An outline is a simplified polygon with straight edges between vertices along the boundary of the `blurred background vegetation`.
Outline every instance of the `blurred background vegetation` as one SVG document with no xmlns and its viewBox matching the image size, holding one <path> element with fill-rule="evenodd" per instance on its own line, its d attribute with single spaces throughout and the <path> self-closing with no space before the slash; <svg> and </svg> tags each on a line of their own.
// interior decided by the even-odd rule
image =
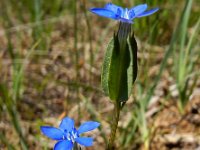
<svg viewBox="0 0 200 150">
<path fill-rule="evenodd" d="M 112 120 L 113 105 L 103 93 L 100 84 L 101 65 L 107 44 L 118 26 L 118 22 L 93 15 L 87 10 L 92 7 L 103 7 L 108 0 L 19 0 L 1 0 L 0 7 L 0 129 L 0 149 L 21 150 L 31 149 L 36 150 L 53 148 L 54 143 L 42 135 L 40 131 L 40 125 L 46 125 L 57 126 L 64 115 L 76 119 L 77 127 L 82 121 L 93 120 L 101 122 L 101 128 L 90 135 L 95 137 L 94 146 L 86 149 L 104 149 L 110 132 L 109 124 Z M 150 8 L 159 7 L 160 11 L 153 15 L 135 20 L 132 28 L 135 34 L 139 49 L 138 54 L 138 65 L 139 73 L 134 88 L 133 95 L 127 103 L 120 117 L 119 127 L 116 140 L 116 149 L 122 150 L 143 149 L 150 149 L 154 150 L 161 149 L 200 149 L 200 70 L 200 0 L 167 1 L 153 0 L 113 0 L 112 3 L 126 7 L 131 7 L 138 4 L 147 3 Z"/>
</svg>

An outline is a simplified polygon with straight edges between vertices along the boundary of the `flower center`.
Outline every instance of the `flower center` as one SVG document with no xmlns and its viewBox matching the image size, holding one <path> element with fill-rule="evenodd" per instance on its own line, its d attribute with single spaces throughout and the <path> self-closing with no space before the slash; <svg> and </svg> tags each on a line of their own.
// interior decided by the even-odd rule
<svg viewBox="0 0 200 150">
<path fill-rule="evenodd" d="M 79 137 L 77 130 L 74 128 L 75 129 L 71 129 L 73 130 L 69 132 L 66 130 L 65 129 L 64 134 L 63 139 L 65 140 L 66 139 L 73 142 L 74 143 L 75 142 L 75 138 Z"/>
<path fill-rule="evenodd" d="M 128 19 L 129 19 L 128 10 L 126 7 L 124 10 L 123 18 Z"/>
</svg>

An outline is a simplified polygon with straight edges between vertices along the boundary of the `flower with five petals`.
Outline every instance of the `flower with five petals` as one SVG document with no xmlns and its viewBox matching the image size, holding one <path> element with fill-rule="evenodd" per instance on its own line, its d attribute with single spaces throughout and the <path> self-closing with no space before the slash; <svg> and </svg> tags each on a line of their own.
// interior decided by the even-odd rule
<svg viewBox="0 0 200 150">
<path fill-rule="evenodd" d="M 105 8 L 91 8 L 90 10 L 91 12 L 100 16 L 110 18 L 116 20 L 120 20 L 118 21 L 129 23 L 133 23 L 133 20 L 136 18 L 138 18 L 151 15 L 160 9 L 156 8 L 146 11 L 147 7 L 148 7 L 147 4 L 144 4 L 138 5 L 129 9 L 127 8 L 123 8 L 119 6 L 115 5 L 111 3 L 107 3 L 104 7 Z"/>
<path fill-rule="evenodd" d="M 89 137 L 80 137 L 80 134 L 96 129 L 100 124 L 100 123 L 92 121 L 90 121 L 83 123 L 77 130 L 74 126 L 74 120 L 68 117 L 65 117 L 61 122 L 59 128 L 52 127 L 50 126 L 41 126 L 41 128 L 40 128 L 43 134 L 52 139 L 59 141 L 55 144 L 54 149 L 55 150 L 71 150 L 73 147 L 75 143 L 77 143 L 84 146 L 92 146 L 93 142 L 93 138 Z"/>
</svg>

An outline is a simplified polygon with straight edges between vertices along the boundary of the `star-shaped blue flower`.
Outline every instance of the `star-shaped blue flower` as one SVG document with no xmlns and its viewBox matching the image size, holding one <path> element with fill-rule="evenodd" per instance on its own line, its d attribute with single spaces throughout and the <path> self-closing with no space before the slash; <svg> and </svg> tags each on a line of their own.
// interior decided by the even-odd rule
<svg viewBox="0 0 200 150">
<path fill-rule="evenodd" d="M 105 8 L 91 8 L 90 10 L 91 12 L 100 16 L 106 17 L 109 18 L 116 20 L 118 20 L 122 22 L 133 23 L 133 19 L 142 17 L 150 15 L 154 13 L 160 9 L 156 8 L 146 11 L 147 7 L 148 7 L 147 4 L 143 4 L 135 6 L 130 9 L 126 8 L 123 8 L 119 6 L 115 5 L 111 3 L 107 3 L 104 7 Z"/>
<path fill-rule="evenodd" d="M 89 121 L 82 124 L 81 125 L 78 129 L 78 131 L 74 126 L 74 120 L 68 117 L 65 117 L 61 122 L 59 128 L 57 128 L 49 126 L 41 126 L 41 130 L 43 134 L 52 139 L 59 141 L 55 144 L 54 149 L 55 150 L 70 150 L 72 149 L 75 142 L 79 143 L 80 145 L 87 146 L 92 146 L 93 142 L 93 138 L 89 137 L 80 137 L 80 134 L 96 129 L 100 124 L 100 123 L 92 121 Z"/>
</svg>

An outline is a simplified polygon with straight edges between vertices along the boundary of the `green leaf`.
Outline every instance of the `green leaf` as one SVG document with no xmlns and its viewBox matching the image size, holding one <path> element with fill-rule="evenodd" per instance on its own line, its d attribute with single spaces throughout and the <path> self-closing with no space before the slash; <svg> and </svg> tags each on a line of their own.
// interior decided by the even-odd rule
<svg viewBox="0 0 200 150">
<path fill-rule="evenodd" d="M 138 68 L 137 67 L 137 44 L 133 34 L 132 36 L 128 38 L 128 43 L 130 56 L 131 60 L 128 70 L 128 88 L 129 92 L 128 90 L 129 95 L 129 97 L 132 91 L 132 87 L 136 79 L 137 75 Z"/>
<path fill-rule="evenodd" d="M 127 87 L 125 86 L 127 81 L 126 74 L 128 63 L 130 59 L 128 56 L 125 60 L 125 57 L 127 52 L 126 49 L 127 45 L 123 43 L 123 47 L 121 43 L 119 44 L 118 38 L 117 35 L 114 38 L 114 50 L 113 50 L 110 62 L 110 65 L 108 77 L 108 82 L 109 96 L 111 100 L 117 100 L 115 101 L 122 100 L 126 101 L 127 99 L 126 90 L 127 92 Z M 122 78 L 123 80 L 125 84 L 122 84 Z M 123 90 L 120 89 L 123 88 Z"/>
<path fill-rule="evenodd" d="M 101 78 L 101 83 L 103 90 L 107 96 L 109 95 L 108 84 L 108 78 L 109 74 L 110 66 L 111 59 L 114 47 L 114 38 L 112 38 L 108 45 L 104 59 L 103 64 Z"/>
<path fill-rule="evenodd" d="M 101 81 L 104 92 L 109 96 L 111 100 L 123 102 L 128 100 L 129 97 L 132 92 L 132 87 L 137 75 L 137 44 L 135 40 L 134 35 L 124 40 L 119 42 L 117 34 L 116 37 L 114 34 L 114 37 L 110 42 L 107 48 L 103 64 L 102 75 Z"/>
</svg>

